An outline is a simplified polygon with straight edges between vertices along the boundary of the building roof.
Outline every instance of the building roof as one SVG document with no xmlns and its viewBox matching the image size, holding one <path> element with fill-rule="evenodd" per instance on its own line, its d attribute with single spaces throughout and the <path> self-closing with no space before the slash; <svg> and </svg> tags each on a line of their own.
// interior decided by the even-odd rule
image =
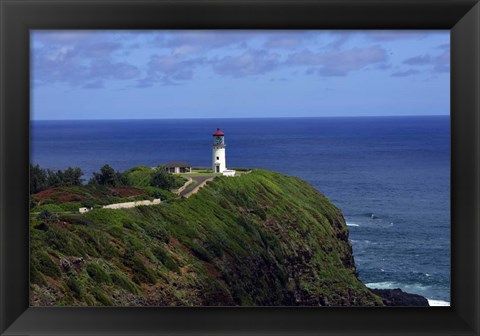
<svg viewBox="0 0 480 336">
<path fill-rule="evenodd" d="M 219 129 L 221 128 L 217 128 L 216 132 L 212 135 L 215 136 L 224 136 L 224 133 Z"/>
<path fill-rule="evenodd" d="M 179 161 L 171 161 L 173 162 L 168 162 L 161 165 L 166 167 L 168 168 L 177 167 L 183 168 L 190 167 L 192 166 L 188 163 Z"/>
</svg>

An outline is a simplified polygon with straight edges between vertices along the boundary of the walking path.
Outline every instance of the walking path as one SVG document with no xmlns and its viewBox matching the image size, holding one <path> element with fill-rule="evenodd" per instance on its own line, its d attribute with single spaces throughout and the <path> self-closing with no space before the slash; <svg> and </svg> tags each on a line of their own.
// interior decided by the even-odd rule
<svg viewBox="0 0 480 336">
<path fill-rule="evenodd" d="M 184 184 L 184 185 L 179 188 L 178 189 L 175 193 L 178 195 L 180 195 L 187 187 L 188 186 L 191 184 L 195 184 L 193 179 L 189 177 L 187 177 L 187 181 Z"/>
<path fill-rule="evenodd" d="M 204 186 L 207 182 L 212 180 L 216 177 L 214 176 L 195 176 L 191 177 L 194 182 L 194 183 L 189 184 L 187 188 L 185 188 L 181 193 L 180 191 L 179 196 L 188 198 L 189 197 L 194 194 L 198 192 L 198 190 Z"/>
</svg>

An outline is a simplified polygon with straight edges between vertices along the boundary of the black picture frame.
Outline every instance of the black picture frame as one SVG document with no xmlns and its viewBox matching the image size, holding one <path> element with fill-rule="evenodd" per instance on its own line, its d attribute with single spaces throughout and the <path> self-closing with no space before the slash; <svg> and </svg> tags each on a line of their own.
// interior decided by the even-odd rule
<svg viewBox="0 0 480 336">
<path fill-rule="evenodd" d="M 279 0 L 275 1 L 223 0 L 170 1 L 156 0 L 83 0 L 0 0 L 1 47 L 0 118 L 0 335 L 294 335 L 479 335 L 479 282 L 479 231 L 480 87 L 480 4 L 474 0 L 423 0 L 419 1 L 399 0 L 374 1 L 370 0 Z M 273 307 L 205 308 L 29 308 L 28 186 L 29 176 L 29 29 L 211 29 L 451 29 L 451 133 L 452 137 L 451 188 L 451 278 L 452 294 L 451 307 L 409 308 L 281 308 Z"/>
</svg>

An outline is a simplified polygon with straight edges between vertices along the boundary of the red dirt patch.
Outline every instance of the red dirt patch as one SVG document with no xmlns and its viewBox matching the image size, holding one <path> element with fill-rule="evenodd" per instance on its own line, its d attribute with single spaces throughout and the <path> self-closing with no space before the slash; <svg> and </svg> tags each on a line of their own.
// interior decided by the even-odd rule
<svg viewBox="0 0 480 336">
<path fill-rule="evenodd" d="M 38 200 L 38 205 L 41 205 L 45 200 L 49 199 L 53 200 L 58 203 L 81 202 L 85 199 L 85 197 L 76 193 L 73 193 L 65 190 L 61 187 L 56 187 L 54 188 L 50 188 L 42 191 L 34 195 L 34 199 Z"/>
<path fill-rule="evenodd" d="M 111 188 L 111 191 L 113 196 L 122 197 L 126 197 L 140 195 L 145 194 L 143 193 L 145 192 L 140 189 L 135 188 L 131 187 L 118 187 L 116 188 Z"/>
<path fill-rule="evenodd" d="M 63 186 L 46 189 L 32 196 L 37 201 L 40 206 L 44 201 L 48 199 L 52 200 L 57 203 L 83 202 L 88 196 L 96 200 L 111 196 L 121 198 L 140 195 L 144 195 L 146 193 L 140 189 L 131 187 L 122 187 L 98 189 L 93 189 L 86 187 L 69 187 Z"/>
<path fill-rule="evenodd" d="M 36 194 L 35 193 L 35 197 L 41 199 L 39 200 L 43 200 L 51 198 L 52 195 L 56 192 L 56 188 L 51 188 L 42 191 Z"/>
<path fill-rule="evenodd" d="M 61 203 L 77 202 L 81 202 L 86 198 L 80 195 L 66 192 L 63 193 L 55 195 L 57 196 L 57 201 Z"/>
</svg>

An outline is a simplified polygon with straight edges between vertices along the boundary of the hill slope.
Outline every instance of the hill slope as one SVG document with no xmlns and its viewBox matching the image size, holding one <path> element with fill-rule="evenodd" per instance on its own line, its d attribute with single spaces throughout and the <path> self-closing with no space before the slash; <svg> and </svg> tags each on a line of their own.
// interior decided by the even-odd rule
<svg viewBox="0 0 480 336">
<path fill-rule="evenodd" d="M 97 209 L 83 215 L 62 217 L 51 220 L 31 217 L 31 305 L 302 305 L 382 305 L 382 301 L 363 285 L 357 278 L 348 232 L 341 212 L 324 196 L 300 179 L 262 170 L 255 171 L 235 178 L 220 177 L 211 182 L 197 194 L 187 199 L 165 202 L 160 205 L 119 210 Z"/>
</svg>

